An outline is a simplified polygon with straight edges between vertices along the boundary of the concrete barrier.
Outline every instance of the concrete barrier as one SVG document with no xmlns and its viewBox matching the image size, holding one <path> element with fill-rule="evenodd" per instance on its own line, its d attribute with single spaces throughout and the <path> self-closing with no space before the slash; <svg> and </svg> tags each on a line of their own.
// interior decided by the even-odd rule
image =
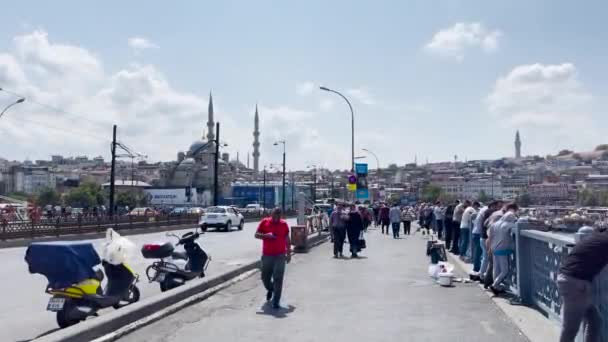
<svg viewBox="0 0 608 342">
<path fill-rule="evenodd" d="M 71 342 L 90 341 L 116 331 L 125 326 L 155 314 L 175 304 L 186 301 L 184 305 L 174 310 L 167 312 L 165 316 L 196 302 L 186 300 L 197 296 L 204 292 L 234 279 L 247 272 L 260 268 L 260 259 L 252 260 L 233 270 L 214 277 L 192 281 L 184 285 L 164 293 L 159 294 L 114 311 L 104 313 L 98 317 L 92 318 L 68 328 L 60 330 L 34 340 L 40 342 Z M 309 237 L 308 246 L 315 246 L 324 242 L 327 238 L 327 234 L 315 234 Z M 209 297 L 204 295 L 199 301 Z M 165 317 L 161 315 L 156 320 Z M 150 320 L 147 324 L 154 322 Z M 141 327 L 141 325 L 134 328 L 135 329 Z"/>
</svg>

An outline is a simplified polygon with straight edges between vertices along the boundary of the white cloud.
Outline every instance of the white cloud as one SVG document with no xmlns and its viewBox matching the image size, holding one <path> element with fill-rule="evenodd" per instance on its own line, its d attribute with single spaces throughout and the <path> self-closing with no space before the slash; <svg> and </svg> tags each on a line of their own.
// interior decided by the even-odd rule
<svg viewBox="0 0 608 342">
<path fill-rule="evenodd" d="M 138 50 L 151 49 L 155 49 L 159 48 L 159 46 L 148 39 L 143 37 L 137 36 L 128 39 L 128 45 L 133 49 Z"/>
<path fill-rule="evenodd" d="M 345 93 L 354 99 L 359 102 L 366 105 L 372 105 L 376 104 L 376 100 L 370 93 L 366 88 L 355 88 L 351 89 L 347 89 Z"/>
<path fill-rule="evenodd" d="M 521 65 L 514 68 L 506 75 L 499 78 L 496 82 L 492 91 L 485 100 L 489 112 L 497 119 L 513 127 L 531 127 L 543 134 L 564 136 L 576 140 L 587 139 L 591 140 L 596 138 L 591 108 L 592 104 L 592 96 L 584 87 L 578 78 L 576 66 L 568 62 L 561 64 L 535 64 Z M 580 134 L 584 129 L 585 133 L 584 139 Z"/>
<path fill-rule="evenodd" d="M 463 60 L 466 50 L 470 48 L 479 48 L 487 53 L 497 50 L 499 45 L 499 40 L 502 34 L 499 30 L 491 30 L 487 28 L 482 24 L 477 22 L 468 23 L 460 22 L 448 28 L 441 30 L 434 34 L 431 40 L 425 47 L 426 50 L 434 54 L 445 57 L 453 58 L 457 60 Z"/>
<path fill-rule="evenodd" d="M 315 83 L 308 81 L 305 82 L 303 82 L 296 85 L 296 92 L 301 96 L 306 96 L 311 95 L 315 88 Z"/>
<path fill-rule="evenodd" d="M 335 104 L 335 102 L 334 101 L 330 99 L 324 98 L 323 100 L 322 98 L 319 104 L 319 108 L 322 112 L 326 112 L 330 111 L 334 108 Z"/>
</svg>

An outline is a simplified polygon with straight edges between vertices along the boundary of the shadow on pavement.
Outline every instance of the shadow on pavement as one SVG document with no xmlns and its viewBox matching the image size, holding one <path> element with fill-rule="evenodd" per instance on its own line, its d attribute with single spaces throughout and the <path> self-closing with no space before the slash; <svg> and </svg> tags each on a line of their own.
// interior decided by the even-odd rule
<svg viewBox="0 0 608 342">
<path fill-rule="evenodd" d="M 278 310 L 273 308 L 270 302 L 266 302 L 260 309 L 260 310 L 256 312 L 256 314 L 261 315 L 267 315 L 272 316 L 276 318 L 286 318 L 288 314 L 292 313 L 295 311 L 296 307 L 292 305 L 289 305 L 286 307 L 281 306 Z"/>
<path fill-rule="evenodd" d="M 41 334 L 31 339 L 21 340 L 15 341 L 18 342 L 28 342 L 33 341 L 37 339 L 45 336 L 54 332 L 61 330 L 60 328 L 55 328 Z"/>
</svg>

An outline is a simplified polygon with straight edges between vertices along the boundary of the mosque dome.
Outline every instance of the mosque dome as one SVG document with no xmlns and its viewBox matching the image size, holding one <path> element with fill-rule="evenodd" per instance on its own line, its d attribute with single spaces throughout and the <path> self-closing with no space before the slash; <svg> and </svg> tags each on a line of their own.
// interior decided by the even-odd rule
<svg viewBox="0 0 608 342">
<path fill-rule="evenodd" d="M 208 143 L 198 140 L 191 144 L 188 150 L 188 155 L 192 156 L 195 153 L 199 154 L 199 153 L 203 152 L 202 147 Z"/>
</svg>

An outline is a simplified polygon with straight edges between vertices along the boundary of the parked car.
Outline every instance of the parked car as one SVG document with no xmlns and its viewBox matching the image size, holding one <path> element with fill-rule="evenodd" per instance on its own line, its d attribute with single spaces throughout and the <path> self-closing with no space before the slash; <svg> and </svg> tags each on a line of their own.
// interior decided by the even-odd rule
<svg viewBox="0 0 608 342">
<path fill-rule="evenodd" d="M 239 231 L 243 229 L 245 221 L 243 215 L 235 208 L 228 206 L 218 206 L 207 208 L 200 218 L 199 225 L 204 232 L 210 227 L 213 227 L 219 230 L 229 231 L 233 227 L 237 227 Z"/>
<path fill-rule="evenodd" d="M 168 214 L 171 216 L 178 216 L 187 214 L 188 208 L 182 207 L 176 207 Z"/>
<path fill-rule="evenodd" d="M 248 204 L 244 209 L 245 212 L 255 213 L 264 211 L 264 208 L 259 204 Z"/>
<path fill-rule="evenodd" d="M 187 209 L 187 214 L 194 215 L 202 215 L 204 213 L 204 209 L 201 207 L 192 207 Z"/>
<path fill-rule="evenodd" d="M 145 216 L 149 217 L 156 216 L 157 214 L 155 210 L 151 208 L 147 207 L 140 207 L 134 209 L 127 214 L 130 216 Z"/>
</svg>

